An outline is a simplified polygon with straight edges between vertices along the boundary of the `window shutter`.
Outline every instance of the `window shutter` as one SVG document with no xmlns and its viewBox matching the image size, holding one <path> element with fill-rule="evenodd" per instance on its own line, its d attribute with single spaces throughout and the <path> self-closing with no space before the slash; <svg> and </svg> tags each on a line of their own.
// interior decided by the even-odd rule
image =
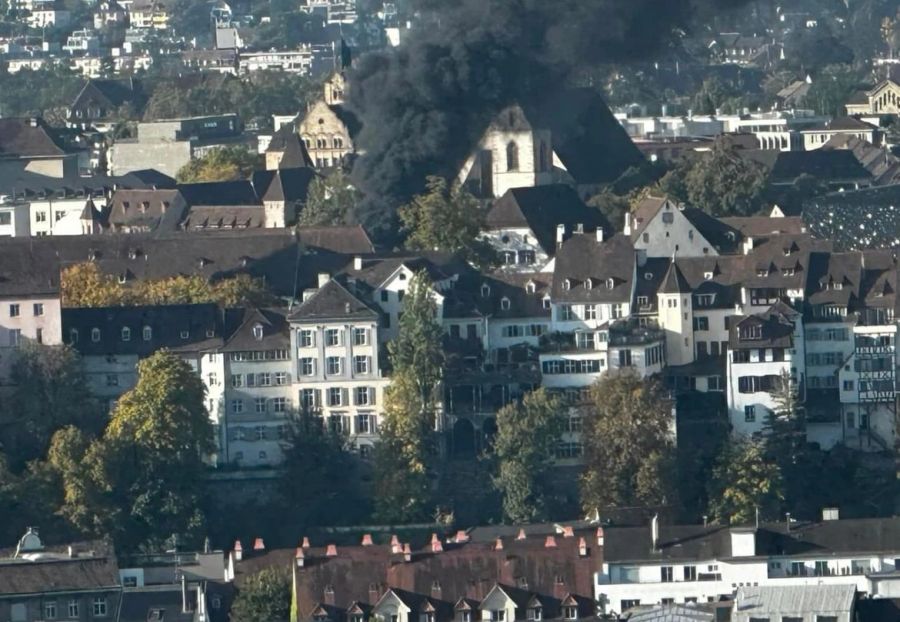
<svg viewBox="0 0 900 622">
<path fill-rule="evenodd" d="M 320 400 L 321 390 L 319 389 L 313 389 L 313 408 L 319 408 L 321 404 L 321 398 Z"/>
<path fill-rule="evenodd" d="M 376 404 L 376 391 L 374 387 L 370 387 L 368 389 L 367 388 L 369 400 L 369 404 L 373 406 Z"/>
<path fill-rule="evenodd" d="M 349 406 L 349 390 L 346 388 L 341 388 L 341 392 L 340 405 L 343 406 Z"/>
<path fill-rule="evenodd" d="M 366 359 L 367 369 L 367 373 L 370 374 L 374 373 L 374 371 L 372 365 L 372 357 L 367 355 Z"/>
</svg>

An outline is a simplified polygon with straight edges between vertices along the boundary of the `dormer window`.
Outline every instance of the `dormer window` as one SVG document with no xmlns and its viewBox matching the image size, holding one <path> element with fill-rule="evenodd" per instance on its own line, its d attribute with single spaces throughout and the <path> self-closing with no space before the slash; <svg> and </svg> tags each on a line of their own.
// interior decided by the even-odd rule
<svg viewBox="0 0 900 622">
<path fill-rule="evenodd" d="M 152 328 L 149 326 L 144 326 L 142 330 L 142 337 L 144 341 L 150 341 L 152 338 Z"/>
<path fill-rule="evenodd" d="M 563 609 L 563 618 L 566 620 L 578 620 L 578 614 L 577 607 L 573 606 L 564 606 Z"/>
<path fill-rule="evenodd" d="M 528 609 L 527 614 L 527 619 L 530 621 L 538 622 L 543 619 L 542 608 L 537 606 L 532 608 Z"/>
<path fill-rule="evenodd" d="M 790 267 L 782 269 L 782 272 L 784 276 L 794 276 L 796 272 L 794 267 Z"/>
<path fill-rule="evenodd" d="M 589 278 L 585 280 L 584 285 L 583 284 L 584 288 L 585 289 L 589 290 L 593 288 L 593 283 L 592 279 Z"/>
<path fill-rule="evenodd" d="M 755 323 L 754 325 L 742 326 L 739 331 L 740 339 L 743 340 L 758 340 L 762 338 L 762 327 Z"/>
<path fill-rule="evenodd" d="M 129 327 L 123 327 L 121 330 L 121 340 L 124 342 L 129 342 L 131 338 L 131 332 Z"/>
<path fill-rule="evenodd" d="M 565 279 L 563 282 L 563 288 L 566 292 L 567 291 L 571 289 L 572 283 L 570 279 Z"/>
<path fill-rule="evenodd" d="M 530 281 L 525 286 L 526 293 L 530 294 L 534 294 L 536 290 L 536 286 L 534 282 Z"/>
<path fill-rule="evenodd" d="M 99 328 L 92 328 L 91 334 L 91 338 L 92 342 L 97 343 L 100 341 L 101 336 L 101 332 Z"/>
<path fill-rule="evenodd" d="M 501 309 L 504 310 L 509 310 L 511 305 L 510 301 L 507 297 L 503 297 L 500 302 L 501 302 Z"/>
<path fill-rule="evenodd" d="M 835 290 L 842 290 L 843 288 L 843 284 L 839 282 L 836 282 L 832 283 L 832 289 Z"/>
<path fill-rule="evenodd" d="M 607 289 L 613 289 L 615 286 L 615 282 L 613 278 L 608 278 L 606 281 L 606 285 Z"/>
<path fill-rule="evenodd" d="M 253 326 L 252 330 L 253 338 L 260 342 L 263 338 L 263 325 L 258 323 Z"/>
<path fill-rule="evenodd" d="M 183 331 L 180 331 L 180 338 L 183 340 L 187 340 L 189 337 L 189 331 L 185 330 L 181 330 Z"/>
<path fill-rule="evenodd" d="M 74 329 L 70 329 L 69 339 L 70 343 L 74 345 L 78 343 L 78 336 L 79 338 L 78 330 L 73 328 Z"/>
<path fill-rule="evenodd" d="M 713 273 L 711 272 L 704 272 L 704 280 L 711 280 L 713 277 Z"/>
<path fill-rule="evenodd" d="M 545 297 L 542 302 L 543 303 L 542 305 L 544 309 L 550 309 L 551 307 L 551 302 L 550 298 Z"/>
<path fill-rule="evenodd" d="M 768 275 L 768 269 L 766 268 L 758 268 L 757 271 L 757 276 L 760 277 L 767 277 Z"/>
<path fill-rule="evenodd" d="M 653 273 L 649 272 L 645 272 L 644 275 L 645 280 L 652 280 L 653 276 L 654 276 Z"/>
<path fill-rule="evenodd" d="M 490 296 L 490 286 L 486 284 L 482 284 L 481 289 L 481 297 L 486 298 Z"/>
</svg>

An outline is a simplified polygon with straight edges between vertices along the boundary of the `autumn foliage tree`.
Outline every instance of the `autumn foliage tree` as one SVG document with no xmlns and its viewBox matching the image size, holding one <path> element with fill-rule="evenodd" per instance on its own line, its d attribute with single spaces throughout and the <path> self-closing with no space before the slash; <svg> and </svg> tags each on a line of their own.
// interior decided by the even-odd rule
<svg viewBox="0 0 900 622">
<path fill-rule="evenodd" d="M 232 181 L 246 178 L 256 170 L 263 168 L 260 156 L 241 147 L 219 147 L 212 150 L 202 157 L 193 159 L 182 167 L 177 173 L 176 178 L 179 183 L 211 182 L 220 181 Z"/>
<path fill-rule="evenodd" d="M 710 481 L 710 513 L 715 520 L 723 524 L 747 524 L 754 521 L 757 510 L 763 520 L 777 519 L 784 496 L 780 468 L 767 456 L 764 443 L 759 440 L 742 439 L 724 445 L 723 450 Z"/>
<path fill-rule="evenodd" d="M 248 577 L 241 586 L 235 598 L 230 611 L 230 621 L 235 622 L 288 622 L 291 618 L 291 574 L 282 568 L 270 567 Z"/>
<path fill-rule="evenodd" d="M 640 505 L 660 505 L 672 501 L 673 489 L 671 478 L 674 455 L 671 403 L 665 397 L 657 380 L 640 378 L 636 372 L 629 370 L 604 374 L 591 388 L 589 404 L 584 407 L 586 464 L 581 483 L 582 504 L 586 512 L 601 511 L 605 508 Z"/>
<path fill-rule="evenodd" d="M 244 273 L 212 282 L 199 275 L 177 275 L 165 278 L 141 280 L 129 285 L 122 284 L 112 275 L 104 274 L 95 263 L 88 262 L 70 265 L 61 272 L 62 303 L 64 307 L 89 307 L 213 303 L 223 306 L 238 306 L 245 305 L 264 306 L 273 302 L 274 298 L 266 289 L 262 281 Z"/>
<path fill-rule="evenodd" d="M 338 169 L 326 177 L 317 177 L 311 182 L 306 202 L 299 215 L 298 224 L 302 226 L 335 226 L 349 224 L 352 219 L 353 210 L 362 197 L 361 193 L 351 184 L 349 179 L 342 170 Z"/>
<path fill-rule="evenodd" d="M 166 351 L 160 351 L 139 362 L 137 384 L 117 401 L 108 426 L 101 437 L 89 442 L 74 427 L 57 432 L 51 446 L 51 462 L 57 467 L 64 482 L 65 501 L 61 512 L 84 532 L 96 535 L 111 534 L 120 550 L 133 551 L 143 546 L 159 546 L 174 534 L 188 538 L 198 536 L 204 524 L 200 506 L 205 471 L 204 458 L 214 451 L 213 430 L 204 406 L 205 389 L 201 380 L 186 362 Z"/>
</svg>

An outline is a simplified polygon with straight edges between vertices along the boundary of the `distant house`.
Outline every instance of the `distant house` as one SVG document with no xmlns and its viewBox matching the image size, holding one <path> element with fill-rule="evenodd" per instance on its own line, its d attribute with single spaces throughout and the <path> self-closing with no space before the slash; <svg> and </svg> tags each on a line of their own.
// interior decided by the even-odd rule
<svg viewBox="0 0 900 622">
<path fill-rule="evenodd" d="M 848 115 L 894 115 L 900 113 L 900 85 L 892 77 L 888 77 L 871 89 L 857 92 L 852 96 L 845 106 Z"/>
<path fill-rule="evenodd" d="M 130 233 L 175 230 L 184 217 L 188 206 L 183 195 L 177 190 L 161 189 L 159 190 L 117 190 L 110 199 L 108 209 L 108 220 L 111 231 L 118 233 Z"/>
<path fill-rule="evenodd" d="M 79 153 L 65 142 L 57 131 L 52 128 L 41 118 L 2 118 L 0 122 L 0 189 L 5 177 L 14 177 L 21 173 L 30 173 L 54 178 L 77 177 L 79 166 L 78 158 Z"/>
<path fill-rule="evenodd" d="M 141 82 L 133 78 L 124 79 L 92 79 L 87 81 L 67 111 L 67 124 L 71 127 L 93 127 L 101 131 L 109 130 L 121 118 L 122 108 L 126 106 L 130 107 L 133 114 L 139 113 L 146 101 Z"/>
<path fill-rule="evenodd" d="M 349 154 L 354 153 L 354 138 L 360 127 L 359 120 L 343 106 L 346 86 L 344 75 L 336 73 L 325 83 L 324 97 L 313 104 L 299 123 L 297 131 L 305 145 L 310 157 L 317 168 L 327 168 L 339 166 Z"/>
<path fill-rule="evenodd" d="M 273 170 L 285 168 L 310 167 L 315 166 L 304 142 L 298 135 L 293 123 L 281 127 L 275 132 L 265 152 L 266 170 Z"/>
<path fill-rule="evenodd" d="M 822 148 L 834 137 L 853 137 L 877 146 L 882 142 L 883 132 L 876 126 L 856 118 L 850 117 L 834 118 L 820 126 L 800 131 L 803 138 L 804 150 L 808 151 Z"/>
</svg>

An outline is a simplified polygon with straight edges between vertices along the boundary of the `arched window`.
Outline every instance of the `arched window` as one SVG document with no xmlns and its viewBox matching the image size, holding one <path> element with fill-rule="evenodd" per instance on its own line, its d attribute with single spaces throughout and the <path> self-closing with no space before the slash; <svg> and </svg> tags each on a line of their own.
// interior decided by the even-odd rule
<svg viewBox="0 0 900 622">
<path fill-rule="evenodd" d="M 514 141 L 510 141 L 507 146 L 506 150 L 507 166 L 507 171 L 514 171 L 519 169 L 519 157 L 518 146 Z"/>
<path fill-rule="evenodd" d="M 333 140 L 333 146 L 335 149 L 339 149 L 343 147 L 343 141 L 341 137 L 334 137 Z"/>
<path fill-rule="evenodd" d="M 261 341 L 263 338 L 263 326 L 260 324 L 255 324 L 252 330 L 254 338 L 258 341 Z"/>
</svg>

